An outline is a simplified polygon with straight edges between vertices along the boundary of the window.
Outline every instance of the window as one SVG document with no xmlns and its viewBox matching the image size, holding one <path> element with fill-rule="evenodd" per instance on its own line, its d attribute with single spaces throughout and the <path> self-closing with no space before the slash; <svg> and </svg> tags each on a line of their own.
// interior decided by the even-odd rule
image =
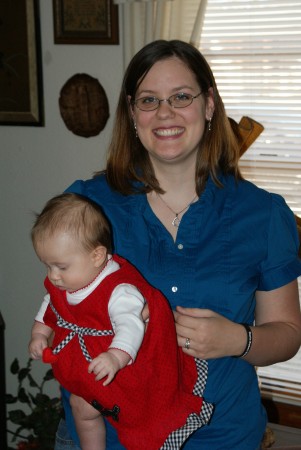
<svg viewBox="0 0 301 450">
<path fill-rule="evenodd" d="M 242 116 L 249 116 L 263 124 L 266 129 L 241 158 L 241 168 L 245 177 L 256 184 L 272 192 L 277 192 L 283 196 L 295 214 L 301 216 L 301 1 L 283 0 L 207 0 L 202 32 L 200 37 L 199 48 L 207 59 L 214 73 L 218 87 L 225 104 L 228 115 L 238 122 Z M 301 402 L 301 351 L 293 359 L 287 362 L 264 368 L 258 370 L 262 389 L 266 394 L 274 399 L 290 403 Z M 299 283 L 301 295 L 301 279 Z"/>
</svg>

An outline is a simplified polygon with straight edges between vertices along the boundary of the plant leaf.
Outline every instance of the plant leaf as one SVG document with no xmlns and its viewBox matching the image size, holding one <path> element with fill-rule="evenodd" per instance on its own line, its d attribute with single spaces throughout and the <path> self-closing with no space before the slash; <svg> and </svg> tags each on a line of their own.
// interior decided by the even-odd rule
<svg viewBox="0 0 301 450">
<path fill-rule="evenodd" d="M 54 379 L 54 377 L 52 369 L 49 369 L 46 373 L 43 379 L 44 381 L 48 381 Z"/>
<path fill-rule="evenodd" d="M 19 389 L 18 395 L 18 399 L 20 402 L 30 404 L 29 398 L 24 388 L 23 387 Z"/>
<path fill-rule="evenodd" d="M 28 368 L 24 368 L 20 369 L 20 370 L 18 374 L 18 378 L 19 382 L 20 382 L 25 379 L 30 371 L 30 369 Z"/>
<path fill-rule="evenodd" d="M 22 421 L 23 420 L 25 419 L 26 415 L 23 410 L 16 410 L 12 411 L 9 411 L 8 414 L 8 418 L 12 423 L 17 424 L 19 425 Z"/>
<path fill-rule="evenodd" d="M 37 383 L 33 378 L 29 372 L 28 377 L 30 386 L 33 387 L 39 388 L 38 384 Z"/>
<path fill-rule="evenodd" d="M 10 367 L 10 370 L 12 374 L 17 374 L 19 371 L 19 363 L 17 358 L 15 358 L 12 363 Z"/>
<path fill-rule="evenodd" d="M 41 406 L 45 406 L 49 403 L 50 399 L 49 395 L 38 393 L 37 394 L 33 400 L 36 405 Z"/>
<path fill-rule="evenodd" d="M 6 394 L 5 397 L 5 403 L 11 404 L 13 403 L 17 403 L 15 402 L 19 399 L 17 397 L 12 395 L 13 394 Z"/>
</svg>

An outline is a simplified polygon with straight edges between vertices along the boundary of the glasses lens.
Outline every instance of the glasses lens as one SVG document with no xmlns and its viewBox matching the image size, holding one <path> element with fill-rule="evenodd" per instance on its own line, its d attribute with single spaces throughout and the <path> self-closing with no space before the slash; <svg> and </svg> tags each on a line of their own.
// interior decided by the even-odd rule
<svg viewBox="0 0 301 450">
<path fill-rule="evenodd" d="M 151 96 L 147 97 L 144 97 L 140 98 L 135 101 L 136 106 L 141 110 L 145 111 L 149 111 L 154 110 L 158 107 L 159 103 L 159 101 L 156 97 L 152 97 Z"/>
<path fill-rule="evenodd" d="M 180 94 L 176 94 L 170 97 L 169 100 L 172 106 L 176 108 L 183 108 L 188 106 L 192 103 L 193 99 L 193 96 L 190 94 L 182 93 L 178 93 Z"/>
</svg>

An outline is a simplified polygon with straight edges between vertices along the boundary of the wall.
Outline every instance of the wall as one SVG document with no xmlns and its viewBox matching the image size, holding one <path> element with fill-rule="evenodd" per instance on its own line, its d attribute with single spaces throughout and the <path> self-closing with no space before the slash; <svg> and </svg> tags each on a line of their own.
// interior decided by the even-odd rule
<svg viewBox="0 0 301 450">
<path fill-rule="evenodd" d="M 34 316 L 44 295 L 43 281 L 45 274 L 45 269 L 39 262 L 33 251 L 29 235 L 33 220 L 33 212 L 40 210 L 48 198 L 61 192 L 76 178 L 89 178 L 93 172 L 103 167 L 106 148 L 109 141 L 115 108 L 123 73 L 122 58 L 122 45 L 89 46 L 81 45 L 54 45 L 53 33 L 52 1 L 40 1 L 45 120 L 45 127 L 17 126 L 0 126 L 0 205 L 1 209 L 0 236 L 1 253 L 0 258 L 0 307 L 6 326 L 5 336 L 6 342 L 6 378 L 7 392 L 15 393 L 16 381 L 9 372 L 9 365 L 16 356 L 23 364 L 28 358 L 27 347 Z M 59 92 L 64 83 L 74 74 L 84 72 L 97 78 L 105 89 L 110 105 L 110 118 L 104 130 L 97 137 L 83 138 L 72 134 L 65 126 L 60 116 L 58 105 Z M 36 362 L 38 373 L 44 373 L 45 369 L 42 363 Z"/>
</svg>

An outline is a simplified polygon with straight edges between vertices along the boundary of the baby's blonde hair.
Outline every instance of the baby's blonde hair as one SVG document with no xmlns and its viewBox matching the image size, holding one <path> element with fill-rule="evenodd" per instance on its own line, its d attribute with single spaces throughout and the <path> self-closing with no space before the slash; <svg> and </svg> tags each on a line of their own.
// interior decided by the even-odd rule
<svg viewBox="0 0 301 450">
<path fill-rule="evenodd" d="M 37 243 L 52 236 L 58 232 L 68 232 L 73 238 L 78 240 L 84 250 L 88 251 L 92 250 L 100 245 L 106 247 L 108 253 L 112 253 L 112 248 L 110 226 L 101 209 L 98 205 L 87 198 L 78 194 L 68 193 L 64 193 L 49 200 L 40 214 L 37 214 L 36 219 L 31 231 L 31 236 L 34 248 L 36 248 Z"/>
</svg>

